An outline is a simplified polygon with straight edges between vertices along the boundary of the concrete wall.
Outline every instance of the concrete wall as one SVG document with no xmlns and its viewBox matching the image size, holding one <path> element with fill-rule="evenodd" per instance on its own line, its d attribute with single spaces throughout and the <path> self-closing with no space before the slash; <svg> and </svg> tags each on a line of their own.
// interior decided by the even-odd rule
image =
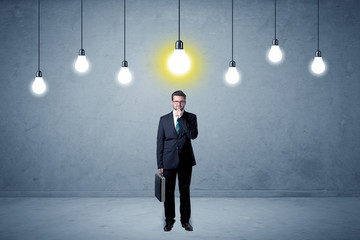
<svg viewBox="0 0 360 240">
<path fill-rule="evenodd" d="M 186 110 L 198 114 L 199 136 L 193 143 L 198 165 L 194 168 L 192 186 L 193 195 L 277 195 L 296 194 L 351 195 L 360 193 L 360 96 L 359 47 L 360 35 L 360 3 L 356 0 L 333 0 L 321 1 L 320 22 L 320 49 L 329 69 L 323 77 L 315 77 L 310 73 L 308 67 L 317 49 L 317 0 L 278 0 L 277 37 L 286 57 L 280 66 L 270 65 L 265 57 L 274 35 L 274 6 L 271 0 L 234 0 L 234 59 L 242 75 L 242 83 L 232 88 L 225 84 L 224 76 L 231 58 L 231 0 L 181 0 L 181 37 L 185 47 L 192 47 L 198 60 L 196 73 L 191 81 L 166 82 L 167 77 L 161 74 L 158 54 L 169 45 L 171 50 L 177 38 L 177 0 L 127 0 L 127 60 L 134 77 L 132 86 L 122 87 L 115 80 L 123 59 L 123 2 L 112 0 L 84 0 L 84 47 L 92 68 L 85 76 L 74 73 L 73 64 L 80 47 L 80 1 L 42 1 L 41 44 L 41 69 L 49 88 L 48 94 L 41 98 L 35 97 L 28 91 L 37 70 L 37 0 L 1 0 L 0 5 L 0 79 L 0 196 L 28 195 L 61 196 L 65 195 L 98 196 L 110 195 L 119 196 L 151 195 L 153 190 L 153 176 L 156 171 L 155 142 L 159 117 L 171 111 L 170 96 L 174 90 L 181 89 L 188 95 Z"/>
</svg>

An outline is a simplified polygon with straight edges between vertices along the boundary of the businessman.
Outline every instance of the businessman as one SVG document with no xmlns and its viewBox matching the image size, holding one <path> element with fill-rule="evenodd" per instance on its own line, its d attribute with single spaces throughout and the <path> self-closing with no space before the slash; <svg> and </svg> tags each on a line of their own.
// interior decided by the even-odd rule
<svg viewBox="0 0 360 240">
<path fill-rule="evenodd" d="M 197 138 L 198 134 L 197 121 L 196 115 L 185 111 L 186 99 L 186 95 L 181 91 L 175 91 L 171 97 L 171 102 L 173 109 L 170 113 L 161 117 L 159 123 L 157 137 L 157 161 L 158 171 L 164 175 L 166 180 L 165 199 L 164 205 L 166 222 L 163 230 L 167 232 L 172 230 L 175 219 L 175 198 L 174 196 L 176 180 L 176 175 L 178 178 L 179 189 L 180 195 L 180 218 L 183 228 L 188 231 L 193 231 L 193 227 L 189 223 L 191 213 L 190 194 L 190 187 L 192 171 L 192 167 L 196 164 L 191 141 Z"/>
</svg>

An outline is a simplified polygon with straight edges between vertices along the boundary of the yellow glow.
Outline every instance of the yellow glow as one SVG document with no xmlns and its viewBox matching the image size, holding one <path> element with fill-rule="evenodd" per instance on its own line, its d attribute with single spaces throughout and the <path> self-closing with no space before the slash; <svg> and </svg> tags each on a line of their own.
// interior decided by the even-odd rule
<svg viewBox="0 0 360 240">
<path fill-rule="evenodd" d="M 160 43 L 153 48 L 154 54 L 149 56 L 153 56 L 156 58 L 149 61 L 152 62 L 152 68 L 155 75 L 161 84 L 171 88 L 178 87 L 192 87 L 198 84 L 202 78 L 203 72 L 203 60 L 198 46 L 188 40 L 183 40 L 184 44 L 184 50 L 189 58 L 191 63 L 189 71 L 184 74 L 177 75 L 171 71 L 168 67 L 168 61 L 170 57 L 174 52 L 175 46 L 175 39 L 169 39 Z"/>
</svg>

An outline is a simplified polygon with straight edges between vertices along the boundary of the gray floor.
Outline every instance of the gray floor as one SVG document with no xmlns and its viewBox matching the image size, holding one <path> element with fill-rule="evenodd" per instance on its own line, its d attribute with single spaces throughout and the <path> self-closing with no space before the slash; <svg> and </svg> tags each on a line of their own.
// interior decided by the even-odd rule
<svg viewBox="0 0 360 240">
<path fill-rule="evenodd" d="M 181 226 L 178 215 L 173 231 L 165 233 L 163 229 L 163 206 L 153 198 L 0 198 L 0 240 L 50 240 L 54 239 L 63 240 L 78 240 L 147 239 L 152 240 L 165 239 L 170 240 L 183 239 L 227 239 L 300 240 L 323 240 L 360 239 L 360 198 L 192 198 L 192 224 L 194 228 L 194 232 L 186 232 Z"/>
</svg>

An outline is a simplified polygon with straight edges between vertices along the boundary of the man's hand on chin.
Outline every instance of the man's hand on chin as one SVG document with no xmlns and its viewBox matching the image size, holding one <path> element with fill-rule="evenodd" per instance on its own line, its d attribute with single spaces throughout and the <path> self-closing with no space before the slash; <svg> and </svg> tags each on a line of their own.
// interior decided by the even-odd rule
<svg viewBox="0 0 360 240">
<path fill-rule="evenodd" d="M 179 118 L 181 118 L 182 114 L 182 112 L 180 108 L 175 111 L 175 116 Z"/>
</svg>

